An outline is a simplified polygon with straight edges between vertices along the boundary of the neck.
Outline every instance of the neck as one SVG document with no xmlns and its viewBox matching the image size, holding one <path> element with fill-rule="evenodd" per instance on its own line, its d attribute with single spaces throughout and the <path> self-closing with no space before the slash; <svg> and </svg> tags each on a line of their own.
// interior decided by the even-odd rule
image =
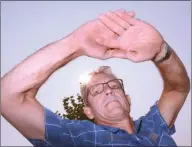
<svg viewBox="0 0 192 147">
<path fill-rule="evenodd" d="M 122 129 L 126 131 L 130 134 L 136 133 L 135 132 L 135 130 L 133 121 L 131 117 L 130 118 L 130 114 L 129 116 L 122 120 L 117 122 L 113 122 L 101 121 L 97 121 L 97 124 L 106 125 L 106 126 L 110 126 Z"/>
</svg>

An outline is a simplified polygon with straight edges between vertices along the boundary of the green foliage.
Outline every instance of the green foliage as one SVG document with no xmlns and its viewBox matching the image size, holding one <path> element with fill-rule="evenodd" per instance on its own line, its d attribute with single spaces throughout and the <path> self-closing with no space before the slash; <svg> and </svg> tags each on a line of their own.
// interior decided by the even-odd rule
<svg viewBox="0 0 192 147">
<path fill-rule="evenodd" d="M 60 115 L 62 114 L 57 111 L 56 110 L 56 114 L 62 117 L 63 118 L 74 120 L 88 120 L 92 121 L 94 120 L 90 120 L 85 114 L 84 115 L 83 108 L 85 105 L 84 105 L 82 97 L 78 94 L 77 93 L 77 98 L 74 97 L 74 96 L 65 97 L 63 100 L 63 106 L 66 112 L 66 114 Z M 77 101 L 77 103 L 75 102 L 75 98 Z M 71 104 L 73 106 L 70 106 L 70 102 Z"/>
</svg>

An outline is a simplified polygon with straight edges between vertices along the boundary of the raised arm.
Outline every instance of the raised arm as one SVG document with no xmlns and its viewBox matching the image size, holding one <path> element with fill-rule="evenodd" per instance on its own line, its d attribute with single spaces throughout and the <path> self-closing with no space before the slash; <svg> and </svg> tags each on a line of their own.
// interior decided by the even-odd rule
<svg viewBox="0 0 192 147">
<path fill-rule="evenodd" d="M 1 114 L 17 129 L 27 138 L 36 138 L 44 140 L 45 127 L 44 126 L 44 115 L 43 108 L 40 104 L 35 97 L 37 92 L 40 87 L 55 70 L 64 65 L 71 60 L 79 56 L 80 55 L 75 46 L 73 46 L 72 41 L 70 37 L 66 37 L 66 38 L 55 42 L 48 45 L 39 50 L 35 53 L 23 61 L 14 68 L 9 72 L 2 77 L 1 82 Z"/>
<path fill-rule="evenodd" d="M 121 28 L 120 30 L 125 30 L 119 33 L 119 39 L 98 40 L 98 43 L 107 47 L 116 48 L 120 50 L 114 50 L 111 55 L 111 57 L 115 57 L 124 58 L 128 59 L 134 62 L 153 61 L 159 70 L 162 76 L 164 83 L 164 88 L 158 104 L 159 109 L 168 126 L 172 126 L 179 112 L 185 101 L 190 89 L 190 85 L 189 78 L 186 72 L 184 65 L 174 51 L 168 51 L 168 54 L 166 56 L 167 49 L 167 45 L 164 40 L 160 33 L 151 25 L 143 21 L 128 16 L 126 12 L 120 14 L 116 14 L 113 12 L 109 12 L 99 16 L 100 21 L 106 25 L 110 29 L 115 32 L 117 32 L 117 28 Z M 166 55 L 165 59 L 162 58 Z M 164 61 L 160 60 L 163 59 Z"/>
<path fill-rule="evenodd" d="M 159 70 L 161 74 L 162 78 L 164 82 L 164 87 L 159 101 L 158 104 L 159 109 L 166 122 L 170 127 L 173 125 L 178 114 L 183 105 L 190 90 L 190 81 L 184 66 L 183 64 L 173 49 L 170 48 L 167 43 L 164 43 L 164 44 L 160 53 L 156 56 L 156 60 L 153 60 L 153 62 Z M 167 58 L 162 59 L 162 58 L 167 56 Z"/>
<path fill-rule="evenodd" d="M 63 39 L 59 40 L 48 45 L 37 51 L 37 52 L 30 56 L 15 67 L 1 78 L 1 114 L 19 131 L 27 138 L 33 138 L 45 140 L 45 136 L 44 113 L 42 105 L 38 101 L 35 97 L 38 91 L 41 86 L 48 78 L 51 74 L 59 68 L 63 66 L 68 62 L 82 55 L 101 59 L 105 59 L 109 57 L 111 50 L 108 50 L 108 48 L 98 44 L 94 41 L 98 38 L 104 40 L 108 38 L 114 39 L 117 36 L 103 24 L 98 20 L 94 20 L 87 23 L 83 25 L 68 36 Z M 131 12 L 129 16 L 134 16 Z"/>
</svg>

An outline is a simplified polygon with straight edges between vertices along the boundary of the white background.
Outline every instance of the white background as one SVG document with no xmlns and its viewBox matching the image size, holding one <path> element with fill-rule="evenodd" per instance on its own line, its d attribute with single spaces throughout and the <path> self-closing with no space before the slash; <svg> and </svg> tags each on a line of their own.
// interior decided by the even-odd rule
<svg viewBox="0 0 192 147">
<path fill-rule="evenodd" d="M 1 2 L 1 77 L 16 65 L 28 56 L 47 44 L 65 36 L 84 23 L 97 17 L 100 13 L 104 13 L 108 10 L 115 10 L 121 8 L 128 10 L 134 10 L 137 17 L 150 23 L 158 29 L 165 39 L 174 49 L 186 67 L 187 72 L 191 80 L 191 6 L 190 1 L 181 2 L 177 1 L 172 1 L 166 2 L 160 1 L 146 2 L 148 1 L 139 2 L 123 1 L 125 2 L 109 1 L 105 2 L 99 1 L 93 2 Z M 131 115 L 135 119 L 147 113 L 150 107 L 159 99 L 162 89 L 162 80 L 156 67 L 149 61 L 141 63 L 133 63 L 127 60 L 119 59 L 111 59 L 106 61 L 102 61 L 86 57 L 80 57 L 54 73 L 42 87 L 38 93 L 37 98 L 42 104 L 54 111 L 58 110 L 63 113 L 62 100 L 65 97 L 79 93 L 79 84 L 78 80 L 80 74 L 86 71 L 90 71 L 101 65 L 107 65 L 111 66 L 114 73 L 124 80 L 127 93 L 132 97 L 132 108 Z M 173 136 L 178 146 L 187 146 L 191 145 L 191 94 L 189 94 L 185 103 L 176 120 L 176 132 Z M 6 146 L 27 146 L 31 145 L 26 139 L 1 116 L 1 145 Z"/>
</svg>

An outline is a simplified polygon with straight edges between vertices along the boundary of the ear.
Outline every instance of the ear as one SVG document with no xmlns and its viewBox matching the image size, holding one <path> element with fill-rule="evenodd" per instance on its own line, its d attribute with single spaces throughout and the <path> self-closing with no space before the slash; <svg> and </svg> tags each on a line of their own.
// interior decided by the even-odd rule
<svg viewBox="0 0 192 147">
<path fill-rule="evenodd" d="M 130 106 L 131 106 L 131 99 L 129 95 L 126 95 L 126 97 Z"/>
<path fill-rule="evenodd" d="M 87 106 L 82 108 L 84 109 L 83 110 L 85 114 L 89 119 L 93 119 L 94 117 L 94 115 L 91 108 Z"/>
</svg>

